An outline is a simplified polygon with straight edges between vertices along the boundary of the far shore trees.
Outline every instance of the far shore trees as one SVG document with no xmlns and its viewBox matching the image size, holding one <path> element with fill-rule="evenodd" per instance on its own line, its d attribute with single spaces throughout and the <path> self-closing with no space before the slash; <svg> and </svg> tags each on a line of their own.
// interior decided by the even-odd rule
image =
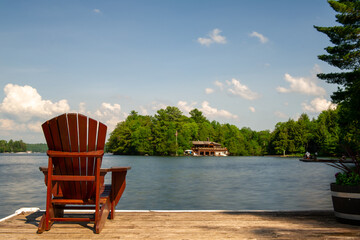
<svg viewBox="0 0 360 240">
<path fill-rule="evenodd" d="M 21 140 L 17 141 L 13 141 L 12 139 L 8 141 L 8 142 L 4 140 L 0 140 L 0 153 L 2 153 L 9 152 L 7 153 L 16 152 L 25 152 L 26 150 L 26 144 Z"/>
<path fill-rule="evenodd" d="M 112 153 L 126 155 L 158 155 L 162 156 L 177 155 L 182 155 L 184 151 L 191 148 L 191 142 L 199 140 L 205 141 L 208 140 L 220 143 L 223 146 L 227 147 L 231 155 L 244 156 L 291 154 L 302 155 L 306 151 L 317 152 L 322 155 L 330 156 L 341 155 L 342 151 L 339 147 L 339 128 L 337 124 L 338 115 L 336 110 L 330 110 L 324 111 L 315 119 L 310 120 L 307 114 L 302 114 L 298 120 L 290 119 L 286 122 L 277 123 L 273 132 L 266 130 L 257 132 L 245 127 L 240 129 L 234 125 L 226 123 L 222 124 L 216 121 L 210 121 L 197 109 L 192 110 L 189 117 L 185 116 L 177 107 L 168 107 L 165 109 L 160 109 L 155 116 L 143 116 L 134 111 L 132 111 L 125 121 L 119 123 L 111 134 L 107 144 L 107 150 Z M 178 135 L 178 145 L 176 145 L 176 132 Z"/>
</svg>

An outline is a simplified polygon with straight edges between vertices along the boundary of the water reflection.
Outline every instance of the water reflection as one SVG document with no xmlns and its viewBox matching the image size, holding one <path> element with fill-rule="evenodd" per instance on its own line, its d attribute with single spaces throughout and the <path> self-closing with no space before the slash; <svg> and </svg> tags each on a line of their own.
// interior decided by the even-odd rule
<svg viewBox="0 0 360 240">
<path fill-rule="evenodd" d="M 329 190 L 329 183 L 334 180 L 335 169 L 320 163 L 304 163 L 294 159 L 270 157 L 176 157 L 146 157 L 105 155 L 103 163 L 103 167 L 118 166 L 131 166 L 132 168 L 128 173 L 126 190 L 117 207 L 119 209 L 190 209 L 258 210 L 300 210 L 317 209 L 322 210 L 331 209 L 331 200 Z M 38 166 L 47 166 L 47 158 L 45 154 L 6 154 L 0 156 L 0 195 L 2 199 L 0 203 L 0 218 L 13 213 L 17 209 L 23 207 L 36 207 L 45 208 L 45 200 L 46 190 L 42 173 L 38 170 Z"/>
</svg>

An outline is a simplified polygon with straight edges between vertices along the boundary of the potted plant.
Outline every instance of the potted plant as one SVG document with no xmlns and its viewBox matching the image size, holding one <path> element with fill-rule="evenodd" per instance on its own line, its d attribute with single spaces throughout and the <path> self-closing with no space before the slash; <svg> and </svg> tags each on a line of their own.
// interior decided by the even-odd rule
<svg viewBox="0 0 360 240">
<path fill-rule="evenodd" d="M 352 161 L 353 162 L 349 164 L 344 162 L 346 158 L 342 157 L 338 162 L 328 164 L 342 171 L 335 174 L 335 179 L 336 177 L 336 182 L 330 185 L 331 189 L 333 206 L 335 215 L 337 219 L 341 222 L 355 224 L 360 226 L 360 163 L 358 157 L 351 154 L 350 155 Z"/>
</svg>

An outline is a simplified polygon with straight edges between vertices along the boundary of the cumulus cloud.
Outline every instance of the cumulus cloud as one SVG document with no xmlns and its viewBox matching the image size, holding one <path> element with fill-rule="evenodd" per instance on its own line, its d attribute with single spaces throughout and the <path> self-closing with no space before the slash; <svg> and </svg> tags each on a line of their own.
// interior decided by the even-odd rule
<svg viewBox="0 0 360 240">
<path fill-rule="evenodd" d="M 280 118 L 287 119 L 285 118 L 289 118 L 287 117 L 289 116 L 284 113 L 279 111 L 275 111 L 277 112 L 274 112 L 274 115 Z"/>
<path fill-rule="evenodd" d="M 198 38 L 198 42 L 202 45 L 209 46 L 213 43 L 213 40 L 209 38 Z"/>
<path fill-rule="evenodd" d="M 102 103 L 100 108 L 94 112 L 93 116 L 94 115 L 96 119 L 102 122 L 107 125 L 108 129 L 108 132 L 112 131 L 116 126 L 118 122 L 124 121 L 127 116 L 127 114 L 122 112 L 121 110 L 121 106 L 118 104 Z M 92 115 L 91 113 L 88 114 Z"/>
<path fill-rule="evenodd" d="M 30 136 L 33 140 L 35 135 L 40 139 L 42 139 L 42 131 L 41 126 L 43 122 L 57 115 L 70 111 L 79 112 L 102 122 L 108 126 L 108 132 L 112 131 L 118 122 L 122 121 L 128 116 L 122 112 L 119 104 L 102 103 L 99 109 L 93 111 L 86 111 L 86 107 L 84 102 L 80 102 L 78 111 L 71 110 L 67 100 L 61 100 L 57 102 L 54 102 L 50 100 L 43 99 L 36 89 L 30 86 L 21 86 L 13 84 L 7 84 L 4 88 L 5 96 L 0 105 L 0 134 L 15 137 L 15 135 L 26 141 L 25 136 Z M 39 136 L 35 134 L 39 132 Z"/>
<path fill-rule="evenodd" d="M 313 70 L 312 71 L 312 76 L 307 78 L 305 77 L 294 77 L 287 73 L 285 74 L 284 79 L 291 85 L 287 88 L 283 87 L 277 87 L 277 91 L 281 93 L 288 93 L 295 92 L 308 95 L 320 96 L 324 96 L 326 93 L 325 89 L 319 86 L 317 86 L 316 81 L 316 73 L 320 72 L 319 66 L 315 65 Z"/>
<path fill-rule="evenodd" d="M 79 105 L 79 113 L 85 113 L 86 109 L 86 104 L 83 102 L 82 101 Z"/>
<path fill-rule="evenodd" d="M 212 117 L 219 117 L 231 119 L 237 119 L 238 117 L 238 116 L 231 113 L 230 112 L 225 110 L 221 110 L 214 108 L 209 105 L 209 102 L 205 101 L 202 104 L 200 109 L 199 110 L 203 112 L 205 116 Z"/>
<path fill-rule="evenodd" d="M 193 102 L 189 104 L 185 101 L 179 101 L 177 105 L 179 109 L 183 112 L 188 113 L 196 107 L 194 106 L 198 103 L 194 102 Z"/>
<path fill-rule="evenodd" d="M 0 113 L 3 113 L 17 117 L 21 121 L 26 121 L 34 117 L 44 118 L 52 116 L 58 113 L 68 112 L 71 109 L 67 101 L 68 100 L 61 100 L 57 102 L 53 102 L 49 100 L 44 100 L 39 94 L 35 88 L 26 85 L 22 86 L 11 84 L 7 84 L 4 89 L 5 97 L 0 105 Z"/>
<path fill-rule="evenodd" d="M 148 115 L 148 111 L 144 106 L 140 106 L 140 110 L 142 115 Z"/>
<path fill-rule="evenodd" d="M 214 89 L 210 88 L 206 88 L 205 91 L 206 94 L 210 94 L 214 92 Z"/>
<path fill-rule="evenodd" d="M 303 103 L 302 104 L 303 110 L 306 111 L 315 113 L 319 113 L 325 110 L 331 109 L 335 109 L 337 106 L 337 105 L 332 103 L 324 98 L 315 98 L 309 103 L 311 104 Z"/>
<path fill-rule="evenodd" d="M 35 122 L 31 122 L 26 125 L 26 128 L 29 130 L 33 132 L 42 133 L 42 130 L 41 126 L 43 122 L 37 121 Z"/>
<path fill-rule="evenodd" d="M 199 37 L 197 40 L 201 45 L 209 46 L 214 43 L 222 44 L 226 44 L 227 42 L 226 37 L 225 37 L 219 34 L 222 32 L 221 30 L 216 28 L 217 29 L 212 30 L 208 35 L 208 37 L 204 38 Z"/>
<path fill-rule="evenodd" d="M 242 97 L 243 98 L 249 100 L 254 100 L 258 98 L 259 98 L 259 94 L 250 90 L 247 86 L 240 83 L 240 81 L 234 78 L 230 81 L 227 81 L 227 83 L 230 87 L 228 90 L 231 94 Z"/>
<path fill-rule="evenodd" d="M 101 15 L 99 14 L 102 14 L 102 11 L 99 9 L 93 9 L 93 13 Z"/>
<path fill-rule="evenodd" d="M 214 83 L 214 85 L 220 88 L 220 90 L 223 90 L 224 88 L 224 84 L 221 82 L 216 80 Z"/>
<path fill-rule="evenodd" d="M 250 111 L 254 113 L 256 111 L 254 107 L 250 106 L 249 109 Z"/>
<path fill-rule="evenodd" d="M 189 102 L 183 101 L 179 101 L 177 105 L 179 109 L 183 112 L 188 113 L 192 110 L 196 108 L 198 108 L 205 116 L 213 118 L 216 117 L 232 119 L 237 119 L 238 117 L 237 115 L 233 114 L 228 111 L 220 109 L 216 109 L 216 108 L 210 106 L 209 102 L 205 101 L 202 102 L 201 107 L 196 107 L 197 102 L 187 103 Z"/>
<path fill-rule="evenodd" d="M 263 42 L 263 44 L 267 42 L 268 42 L 268 37 L 267 39 L 264 35 L 254 31 L 255 32 L 253 32 L 248 36 L 253 37 L 255 37 L 259 39 L 262 44 Z"/>
<path fill-rule="evenodd" d="M 12 131 L 17 129 L 17 126 L 15 122 L 13 121 L 15 120 L 7 119 L 0 119 L 0 130 L 3 130 Z"/>
<path fill-rule="evenodd" d="M 156 111 L 161 109 L 165 109 L 168 105 L 162 102 L 153 101 L 152 104 L 152 110 Z"/>
</svg>

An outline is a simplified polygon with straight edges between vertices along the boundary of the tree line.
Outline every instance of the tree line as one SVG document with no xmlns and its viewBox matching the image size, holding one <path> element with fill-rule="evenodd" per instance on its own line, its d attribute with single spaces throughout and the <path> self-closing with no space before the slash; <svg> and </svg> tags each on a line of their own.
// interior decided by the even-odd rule
<svg viewBox="0 0 360 240">
<path fill-rule="evenodd" d="M 8 142 L 5 140 L 0 140 L 0 153 L 11 152 L 25 152 L 26 150 L 26 144 L 21 140 L 17 141 L 9 140 Z"/>
<path fill-rule="evenodd" d="M 48 149 L 47 144 L 40 143 L 38 144 L 31 144 L 25 143 L 21 140 L 17 140 L 15 141 L 11 139 L 11 140 L 8 141 L 4 140 L 0 140 L 0 153 L 10 153 L 25 152 L 29 151 L 34 152 L 46 152 Z"/>
<path fill-rule="evenodd" d="M 161 109 L 153 116 L 144 116 L 132 111 L 125 121 L 120 122 L 112 132 L 106 146 L 108 151 L 115 154 L 132 155 L 161 155 L 165 156 L 174 155 L 182 155 L 186 149 L 191 149 L 192 141 L 204 141 L 208 140 L 220 143 L 223 147 L 227 147 L 231 155 L 242 156 L 249 156 L 279 154 L 288 154 L 303 155 L 306 151 L 317 152 L 323 155 L 338 155 L 343 153 L 339 146 L 339 131 L 337 110 L 330 110 L 324 111 L 315 119 L 310 120 L 307 114 L 302 114 L 298 120 L 289 119 L 287 122 L 281 122 L 277 123 L 274 130 L 254 131 L 246 127 L 239 129 L 237 126 L 229 124 L 221 124 L 216 121 L 210 121 L 197 109 L 190 110 L 190 117 L 185 116 L 178 108 L 169 106 L 165 109 Z"/>
</svg>

